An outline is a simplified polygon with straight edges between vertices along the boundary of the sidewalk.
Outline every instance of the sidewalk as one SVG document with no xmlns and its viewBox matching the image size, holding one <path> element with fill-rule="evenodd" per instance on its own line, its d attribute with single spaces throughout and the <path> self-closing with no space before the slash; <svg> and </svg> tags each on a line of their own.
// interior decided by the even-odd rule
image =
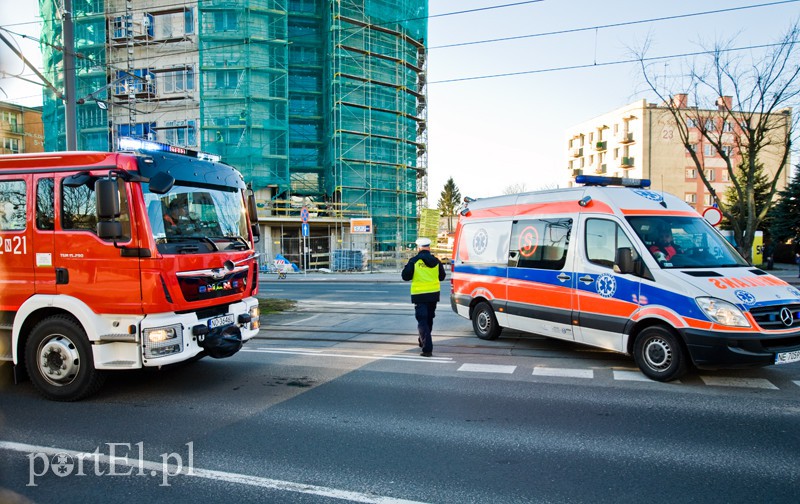
<svg viewBox="0 0 800 504">
<path fill-rule="evenodd" d="M 285 279 L 279 280 L 277 273 L 259 273 L 259 281 L 290 282 L 357 282 L 380 283 L 403 283 L 399 271 L 351 272 L 331 272 L 309 271 L 310 272 L 287 273 Z M 766 271 L 792 285 L 800 286 L 800 277 L 798 277 L 798 266 L 789 264 L 777 264 L 774 269 Z M 449 269 L 445 281 L 449 281 L 450 277 Z"/>
</svg>

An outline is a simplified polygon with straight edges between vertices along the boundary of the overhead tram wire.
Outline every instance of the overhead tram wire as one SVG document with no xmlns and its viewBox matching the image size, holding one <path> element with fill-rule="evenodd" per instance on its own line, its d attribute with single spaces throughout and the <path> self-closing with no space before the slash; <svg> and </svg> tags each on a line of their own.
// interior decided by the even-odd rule
<svg viewBox="0 0 800 504">
<path fill-rule="evenodd" d="M 723 53 L 782 46 L 787 44 L 786 42 L 776 43 L 724 49 L 701 51 L 679 54 L 648 57 L 648 58 L 621 60 L 599 63 L 593 63 L 524 71 L 493 74 L 488 75 L 467 77 L 441 80 L 428 82 L 429 85 L 478 80 L 545 73 L 592 68 L 626 64 L 682 58 L 687 57 L 704 55 L 716 53 Z"/>
</svg>

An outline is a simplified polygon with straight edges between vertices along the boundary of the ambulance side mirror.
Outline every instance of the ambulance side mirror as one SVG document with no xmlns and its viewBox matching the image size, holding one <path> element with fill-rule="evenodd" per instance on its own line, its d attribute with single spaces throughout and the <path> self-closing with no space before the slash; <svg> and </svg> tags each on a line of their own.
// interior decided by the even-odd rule
<svg viewBox="0 0 800 504">
<path fill-rule="evenodd" d="M 627 247 L 617 248 L 615 262 L 616 269 L 618 269 L 619 273 L 626 274 L 634 273 L 634 264 L 632 256 L 632 252 L 630 248 Z"/>
</svg>

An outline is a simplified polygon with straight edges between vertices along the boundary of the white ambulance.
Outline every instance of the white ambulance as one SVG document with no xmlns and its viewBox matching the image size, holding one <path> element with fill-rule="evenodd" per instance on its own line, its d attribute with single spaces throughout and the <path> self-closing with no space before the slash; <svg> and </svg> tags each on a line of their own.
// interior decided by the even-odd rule
<svg viewBox="0 0 800 504">
<path fill-rule="evenodd" d="M 477 336 L 484 339 L 496 339 L 504 327 L 575 342 L 632 355 L 642 372 L 653 380 L 667 381 L 679 378 L 691 364 L 704 369 L 782 364 L 800 361 L 800 290 L 748 263 L 705 219 L 678 197 L 649 189 L 648 180 L 580 176 L 576 181 L 584 186 L 467 201 L 458 223 L 453 259 L 451 304 L 455 312 L 471 320 Z"/>
</svg>

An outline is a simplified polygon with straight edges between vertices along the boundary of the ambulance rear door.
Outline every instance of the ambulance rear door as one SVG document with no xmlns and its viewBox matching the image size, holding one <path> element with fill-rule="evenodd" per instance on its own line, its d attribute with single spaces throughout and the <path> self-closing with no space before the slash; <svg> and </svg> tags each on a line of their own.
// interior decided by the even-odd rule
<svg viewBox="0 0 800 504">
<path fill-rule="evenodd" d="M 622 226 L 611 216 L 582 214 L 578 231 L 574 268 L 576 280 L 576 287 L 574 291 L 576 309 L 573 322 L 576 330 L 576 340 L 586 344 L 621 352 L 625 351 L 623 334 L 625 327 L 633 313 L 638 309 L 640 300 L 640 278 L 633 274 L 621 274 L 615 264 L 620 250 L 630 250 L 634 262 L 639 258 L 639 254 Z"/>
</svg>

